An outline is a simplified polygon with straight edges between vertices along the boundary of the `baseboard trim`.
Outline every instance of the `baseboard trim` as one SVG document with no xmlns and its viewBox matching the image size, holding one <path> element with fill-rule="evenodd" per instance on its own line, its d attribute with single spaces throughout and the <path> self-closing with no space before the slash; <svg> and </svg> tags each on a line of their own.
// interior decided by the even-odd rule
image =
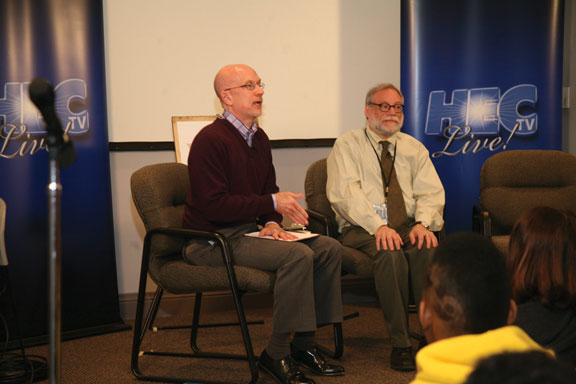
<svg viewBox="0 0 576 384">
<path fill-rule="evenodd" d="M 347 303 L 371 301 L 376 300 L 376 294 L 374 288 L 374 282 L 370 279 L 362 279 L 350 276 L 344 276 L 342 279 L 342 289 L 343 301 Z M 191 315 L 193 311 L 195 296 L 194 294 L 177 294 L 165 293 L 161 302 L 158 314 L 161 317 L 167 317 L 179 315 Z M 202 300 L 202 311 L 206 313 L 233 310 L 234 306 L 231 294 L 227 291 L 204 293 Z M 131 320 L 135 318 L 137 302 L 137 293 L 128 293 L 126 294 L 120 294 L 120 313 L 123 320 Z M 248 293 L 243 296 L 243 304 L 245 309 L 271 307 L 273 300 L 272 294 Z M 149 292 L 146 296 L 146 309 L 150 304 L 155 292 Z"/>
<path fill-rule="evenodd" d="M 178 294 L 164 293 L 157 316 L 162 317 L 169 317 L 179 315 L 191 315 L 193 311 L 195 299 L 195 294 Z M 204 293 L 202 297 L 202 311 L 206 313 L 223 311 L 234 309 L 234 305 L 231 294 L 227 291 L 221 292 L 212 292 Z M 134 293 L 120 295 L 120 311 L 121 315 L 124 320 L 130 320 L 135 318 L 137 303 L 137 294 Z M 272 294 L 248 293 L 243 296 L 243 304 L 246 309 L 251 308 L 259 308 L 271 306 L 272 298 Z M 146 295 L 146 311 L 151 303 L 154 294 L 151 292 Z"/>
</svg>

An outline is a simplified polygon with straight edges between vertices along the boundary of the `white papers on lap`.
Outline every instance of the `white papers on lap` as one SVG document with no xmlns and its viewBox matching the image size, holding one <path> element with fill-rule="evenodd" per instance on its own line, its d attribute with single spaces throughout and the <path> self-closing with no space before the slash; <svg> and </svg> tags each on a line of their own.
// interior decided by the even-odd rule
<svg viewBox="0 0 576 384">
<path fill-rule="evenodd" d="M 297 237 L 296 239 L 289 239 L 291 240 L 278 239 L 281 241 L 290 241 L 288 242 L 304 240 L 318 236 L 318 234 L 312 233 L 307 233 L 292 231 L 287 232 Z M 250 233 L 246 233 L 245 236 L 253 237 L 262 239 L 266 239 L 275 240 L 274 237 L 270 236 L 259 236 L 259 232 L 252 232 Z"/>
</svg>

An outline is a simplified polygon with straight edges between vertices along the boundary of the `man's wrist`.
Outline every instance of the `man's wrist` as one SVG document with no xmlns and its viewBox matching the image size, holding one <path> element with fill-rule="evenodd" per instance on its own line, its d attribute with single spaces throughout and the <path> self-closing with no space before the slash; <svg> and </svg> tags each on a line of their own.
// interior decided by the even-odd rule
<svg viewBox="0 0 576 384">
<path fill-rule="evenodd" d="M 414 222 L 412 226 L 419 225 L 423 226 L 424 228 L 429 230 L 429 226 L 426 222 L 422 221 L 418 221 Z"/>
</svg>

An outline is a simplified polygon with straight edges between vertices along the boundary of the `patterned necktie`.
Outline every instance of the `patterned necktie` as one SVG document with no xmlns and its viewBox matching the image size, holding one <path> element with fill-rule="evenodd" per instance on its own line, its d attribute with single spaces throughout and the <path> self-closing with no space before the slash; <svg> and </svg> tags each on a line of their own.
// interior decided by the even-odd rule
<svg viewBox="0 0 576 384">
<path fill-rule="evenodd" d="M 394 167 L 394 162 L 392 156 L 388 151 L 389 141 L 380 141 L 381 146 L 382 144 L 381 162 L 383 173 L 383 178 L 385 175 L 384 185 L 385 191 L 388 186 L 388 196 L 387 207 L 389 226 L 397 231 L 403 236 L 402 232 L 408 227 L 408 218 L 402 193 L 396 174 Z"/>
</svg>

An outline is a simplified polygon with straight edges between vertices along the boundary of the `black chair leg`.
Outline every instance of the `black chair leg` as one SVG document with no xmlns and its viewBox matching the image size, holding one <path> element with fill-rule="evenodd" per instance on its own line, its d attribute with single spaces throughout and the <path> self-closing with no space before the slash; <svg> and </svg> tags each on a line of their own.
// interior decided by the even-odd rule
<svg viewBox="0 0 576 384">
<path fill-rule="evenodd" d="M 333 334 L 334 346 L 333 350 L 326 347 L 322 345 L 317 344 L 317 348 L 325 355 L 330 357 L 334 359 L 339 359 L 343 354 L 344 346 L 342 326 L 342 323 L 333 323 Z M 318 326 L 321 327 L 329 324 L 326 324 Z"/>
<path fill-rule="evenodd" d="M 199 324 L 200 313 L 202 297 L 202 293 L 197 293 L 195 298 L 193 318 L 191 329 L 190 342 L 191 349 L 197 353 L 201 351 L 197 344 L 197 340 Z"/>
<path fill-rule="evenodd" d="M 156 318 L 160 303 L 161 299 L 162 299 L 164 290 L 159 287 L 157 287 L 148 312 L 144 325 L 144 329 L 152 330 L 154 322 Z"/>
<path fill-rule="evenodd" d="M 333 325 L 334 339 L 334 353 L 331 357 L 335 358 L 336 359 L 340 358 L 343 354 L 344 344 L 343 338 L 342 323 L 337 323 Z"/>
</svg>

